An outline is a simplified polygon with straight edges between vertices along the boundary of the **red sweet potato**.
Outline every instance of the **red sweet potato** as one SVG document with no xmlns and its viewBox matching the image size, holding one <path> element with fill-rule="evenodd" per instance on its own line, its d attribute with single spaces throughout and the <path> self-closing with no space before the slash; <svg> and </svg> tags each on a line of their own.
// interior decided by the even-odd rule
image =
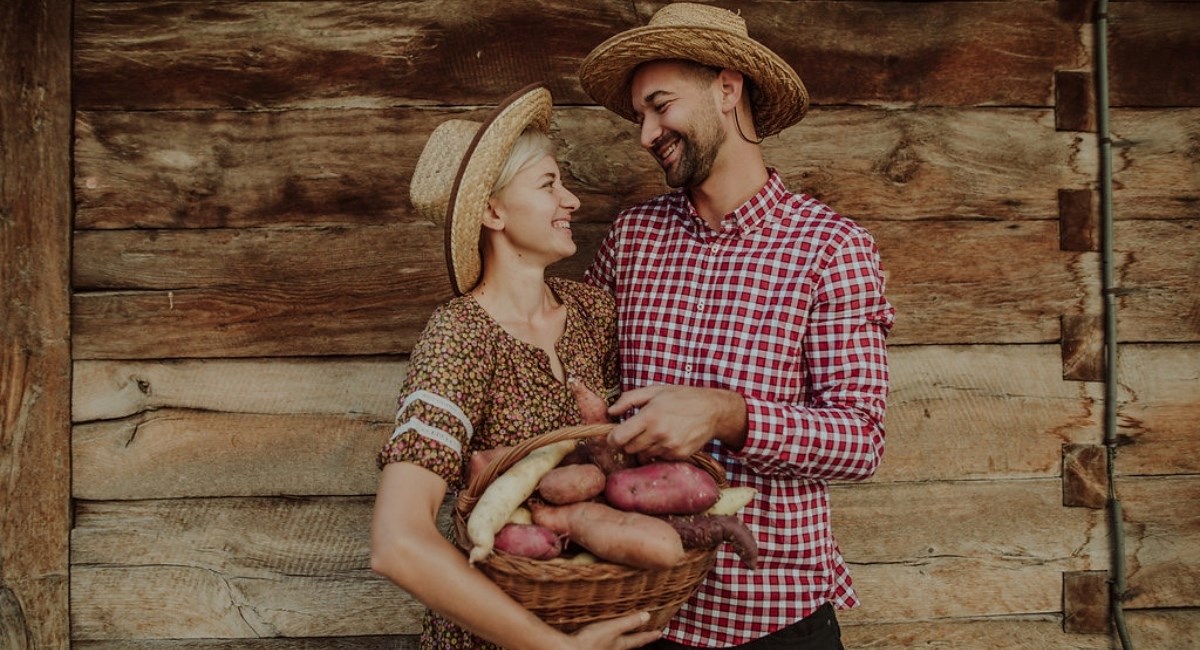
<svg viewBox="0 0 1200 650">
<path fill-rule="evenodd" d="M 486 469 L 488 465 L 502 454 L 512 448 L 510 447 L 495 447 L 497 448 L 488 449 L 475 452 L 471 455 L 468 466 L 468 481 Z"/>
<path fill-rule="evenodd" d="M 494 548 L 515 555 L 541 560 L 552 559 L 559 556 L 563 547 L 562 537 L 544 527 L 533 524 L 510 524 L 505 525 L 497 534 Z"/>
<path fill-rule="evenodd" d="M 562 506 L 554 506 L 531 502 L 534 522 L 558 533 L 567 535 L 572 542 L 605 560 L 638 568 L 655 569 L 677 566 L 686 556 L 680 536 L 670 524 L 660 519 L 638 513 L 619 511 L 605 504 L 594 502 L 583 502 Z"/>
<path fill-rule="evenodd" d="M 638 466 L 636 457 L 624 453 L 621 449 L 609 445 L 606 438 L 602 436 L 585 439 L 583 445 L 590 454 L 592 462 L 598 466 L 605 474 L 609 475 L 619 470 Z"/>
<path fill-rule="evenodd" d="M 610 421 L 607 410 L 608 406 L 604 399 L 589 389 L 579 380 L 571 378 L 567 383 L 576 401 L 583 419 L 583 424 L 605 423 Z"/>
<path fill-rule="evenodd" d="M 606 480 L 605 474 L 595 464 L 584 464 L 562 465 L 551 470 L 541 478 L 537 487 L 538 494 L 546 501 L 553 504 L 560 505 L 589 500 L 602 494 L 605 490 Z"/>
<path fill-rule="evenodd" d="M 712 506 L 720 498 L 720 489 L 712 476 L 692 463 L 681 461 L 657 461 L 638 467 L 620 470 L 609 475 L 605 492 L 606 500 L 617 509 L 655 515 L 675 514 L 680 515 L 700 513 Z"/>
<path fill-rule="evenodd" d="M 752 533 L 738 517 L 733 515 L 670 515 L 661 517 L 674 528 L 680 536 L 685 549 L 714 548 L 725 542 L 730 543 L 734 551 L 749 569 L 754 570 L 757 564 L 758 550 L 757 543 Z"/>
</svg>

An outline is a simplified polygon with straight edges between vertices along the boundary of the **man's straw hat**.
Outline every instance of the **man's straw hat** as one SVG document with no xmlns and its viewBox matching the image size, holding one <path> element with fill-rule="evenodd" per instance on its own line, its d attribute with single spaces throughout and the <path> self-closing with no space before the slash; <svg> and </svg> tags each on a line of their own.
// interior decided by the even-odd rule
<svg viewBox="0 0 1200 650">
<path fill-rule="evenodd" d="M 553 100 L 546 85 L 540 83 L 528 86 L 509 96 L 482 122 L 454 119 L 442 123 L 432 132 L 417 163 L 410 185 L 410 198 L 414 207 L 421 216 L 436 223 L 444 223 L 446 259 L 452 286 L 457 295 L 465 294 L 477 284 L 481 275 L 479 244 L 482 217 L 493 187 L 518 137 L 528 128 L 549 132 Z"/>
<path fill-rule="evenodd" d="M 654 14 L 647 25 L 631 29 L 613 36 L 592 50 L 582 64 L 579 74 L 582 87 L 594 100 L 628 120 L 637 121 L 631 104 L 630 89 L 632 73 L 637 66 L 648 61 L 671 59 L 691 60 L 708 66 L 736 70 L 748 76 L 753 82 L 751 97 L 757 133 L 761 137 L 773 135 L 800 121 L 808 110 L 809 100 L 807 90 L 798 75 L 787 62 L 763 45 L 749 37 L 745 21 L 739 15 L 718 7 L 689 3 L 676 3 L 664 6 Z"/>
</svg>

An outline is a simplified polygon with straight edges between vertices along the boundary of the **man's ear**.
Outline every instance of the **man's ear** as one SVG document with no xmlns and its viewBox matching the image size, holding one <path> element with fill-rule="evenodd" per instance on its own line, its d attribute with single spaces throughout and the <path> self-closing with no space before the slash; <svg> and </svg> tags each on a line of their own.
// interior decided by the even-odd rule
<svg viewBox="0 0 1200 650">
<path fill-rule="evenodd" d="M 484 208 L 481 223 L 482 227 L 497 231 L 503 230 L 504 225 L 504 213 L 502 207 L 498 209 L 495 204 L 495 198 L 489 198 Z"/>
<path fill-rule="evenodd" d="M 735 107 L 740 104 L 743 98 L 743 94 L 746 90 L 744 76 L 741 72 L 729 69 L 722 69 L 716 80 L 719 94 L 720 109 L 724 112 L 730 112 Z"/>
</svg>

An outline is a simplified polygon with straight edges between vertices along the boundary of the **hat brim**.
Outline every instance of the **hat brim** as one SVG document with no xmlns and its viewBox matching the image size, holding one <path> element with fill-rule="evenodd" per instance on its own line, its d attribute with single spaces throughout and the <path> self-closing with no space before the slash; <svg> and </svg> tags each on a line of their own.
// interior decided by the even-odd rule
<svg viewBox="0 0 1200 650">
<path fill-rule="evenodd" d="M 632 75 L 637 66 L 655 60 L 691 60 L 708 66 L 737 70 L 751 78 L 755 89 L 752 98 L 758 135 L 764 137 L 776 134 L 801 120 L 809 108 L 809 96 L 804 84 L 790 65 L 767 47 L 751 38 L 738 36 L 722 29 L 671 25 L 646 25 L 615 35 L 595 48 L 581 64 L 579 75 L 584 90 L 597 102 L 630 121 L 636 121 L 630 94 Z"/>
<path fill-rule="evenodd" d="M 466 151 L 455 178 L 447 208 L 445 231 L 446 258 L 453 291 L 462 296 L 477 284 L 482 272 L 479 245 L 482 218 L 494 184 L 518 137 L 528 128 L 532 127 L 544 132 L 549 132 L 553 104 L 550 92 L 545 83 L 536 83 L 523 88 L 502 101 L 477 131 Z"/>
</svg>

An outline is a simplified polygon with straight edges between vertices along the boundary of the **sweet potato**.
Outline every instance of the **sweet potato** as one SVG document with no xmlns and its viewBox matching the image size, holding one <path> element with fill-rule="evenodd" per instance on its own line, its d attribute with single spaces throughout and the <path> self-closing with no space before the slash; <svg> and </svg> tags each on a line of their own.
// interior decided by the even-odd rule
<svg viewBox="0 0 1200 650">
<path fill-rule="evenodd" d="M 750 487 L 730 487 L 722 490 L 717 502 L 703 514 L 716 515 L 732 515 L 750 502 L 757 493 L 757 489 Z"/>
<path fill-rule="evenodd" d="M 583 424 L 590 424 L 605 423 L 610 421 L 607 410 L 608 406 L 604 399 L 589 389 L 580 381 L 572 377 L 567 383 L 575 399 L 581 414 Z"/>
<path fill-rule="evenodd" d="M 733 515 L 669 515 L 661 518 L 668 523 L 677 531 L 685 549 L 706 548 L 715 548 L 725 542 L 730 543 L 734 551 L 749 569 L 754 570 L 757 564 L 758 550 L 756 541 L 752 533 L 738 517 Z"/>
<path fill-rule="evenodd" d="M 607 476 L 617 471 L 638 466 L 636 457 L 624 453 L 621 449 L 610 445 L 604 436 L 585 439 L 582 446 L 586 448 L 591 456 L 591 462 L 595 463 Z"/>
<path fill-rule="evenodd" d="M 633 512 L 622 512 L 602 503 L 592 502 L 581 502 L 563 506 L 530 503 L 534 522 L 558 533 L 567 535 L 572 541 L 602 559 L 638 568 L 655 569 L 676 566 L 686 557 L 680 536 L 670 524 L 658 518 Z"/>
<path fill-rule="evenodd" d="M 475 452 L 471 455 L 468 466 L 468 481 L 469 481 L 486 469 L 491 462 L 505 452 L 512 448 L 510 447 L 495 447 L 497 448 L 488 449 Z"/>
<path fill-rule="evenodd" d="M 609 475 L 605 492 L 606 500 L 617 509 L 655 515 L 675 514 L 680 515 L 701 513 L 716 503 L 720 495 L 719 487 L 713 477 L 692 463 L 681 461 L 658 461 L 634 468 L 620 470 Z"/>
<path fill-rule="evenodd" d="M 560 556 L 563 546 L 562 537 L 544 527 L 532 524 L 507 524 L 496 534 L 495 543 L 495 548 L 510 554 L 541 560 L 548 560 Z"/>
<path fill-rule="evenodd" d="M 508 518 L 533 492 L 542 476 L 557 465 L 575 446 L 575 440 L 564 440 L 535 449 L 499 476 L 483 491 L 467 519 L 467 536 L 472 545 L 469 555 L 471 565 L 487 558 L 493 547 L 496 533 L 505 525 Z"/>
<path fill-rule="evenodd" d="M 560 505 L 589 500 L 604 493 L 606 482 L 605 474 L 595 464 L 562 465 L 551 470 L 538 482 L 537 493 L 546 501 L 553 504 Z"/>
</svg>

